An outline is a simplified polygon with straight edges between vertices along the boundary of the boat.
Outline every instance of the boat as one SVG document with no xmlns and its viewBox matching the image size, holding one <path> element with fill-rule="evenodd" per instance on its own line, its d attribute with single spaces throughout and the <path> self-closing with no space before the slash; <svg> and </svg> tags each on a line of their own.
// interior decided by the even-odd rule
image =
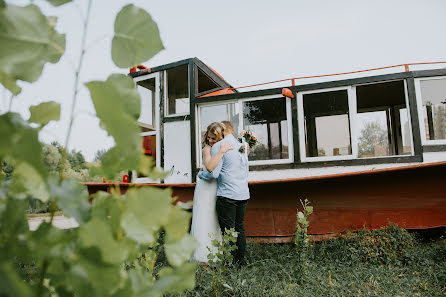
<svg viewBox="0 0 446 297">
<path fill-rule="evenodd" d="M 141 96 L 141 112 L 139 122 L 144 151 L 154 159 L 157 167 L 169 171 L 169 176 L 162 180 L 152 180 L 134 173 L 130 183 L 118 183 L 122 191 L 133 186 L 171 187 L 180 202 L 192 202 L 197 173 L 202 166 L 201 138 L 206 128 L 211 122 L 229 120 L 236 131 L 251 130 L 257 134 L 260 142 L 249 152 L 249 178 L 251 198 L 248 204 L 245 220 L 247 236 L 263 242 L 284 242 L 292 240 L 296 222 L 296 210 L 302 209 L 301 200 L 308 199 L 315 210 L 310 217 L 309 235 L 322 237 L 337 234 L 345 230 L 378 229 L 392 223 L 408 229 L 422 229 L 446 226 L 446 197 L 442 182 L 446 181 L 446 68 L 433 68 L 446 62 L 404 64 L 346 73 L 300 77 L 244 87 L 234 87 L 213 69 L 197 58 L 192 58 L 150 68 L 141 65 L 131 69 L 129 74 L 133 79 Z M 86 183 L 91 194 L 99 190 L 110 190 L 114 183 Z M 414 70 L 409 68 L 427 64 L 432 69 Z"/>
</svg>

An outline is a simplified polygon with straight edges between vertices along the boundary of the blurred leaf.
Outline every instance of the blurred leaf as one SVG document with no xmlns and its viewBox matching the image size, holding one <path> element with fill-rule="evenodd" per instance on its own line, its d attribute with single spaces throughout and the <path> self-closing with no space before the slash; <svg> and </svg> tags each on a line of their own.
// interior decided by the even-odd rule
<svg viewBox="0 0 446 297">
<path fill-rule="evenodd" d="M 4 8 L 6 5 L 5 1 L 4 0 L 0 0 L 0 8 Z"/>
<path fill-rule="evenodd" d="M 154 180 L 158 179 L 162 179 L 166 178 L 169 174 L 169 171 L 162 171 L 157 168 L 156 167 L 154 160 L 150 156 L 142 155 L 140 161 L 139 167 L 139 172 L 145 176 L 147 176 Z"/>
<path fill-rule="evenodd" d="M 64 179 L 60 185 L 54 180 L 49 183 L 50 187 L 50 191 L 52 198 L 57 200 L 57 203 L 61 210 L 67 215 L 72 217 L 81 225 L 85 223 L 90 217 L 90 209 L 91 207 L 88 201 L 88 193 L 86 187 L 78 182 L 77 180 L 71 179 Z"/>
<path fill-rule="evenodd" d="M 188 232 L 190 225 L 191 213 L 178 208 L 179 207 L 173 207 L 170 212 L 168 222 L 165 226 L 166 232 L 172 237 L 177 240 L 181 240 L 183 238 L 184 234 Z"/>
<path fill-rule="evenodd" d="M 46 0 L 54 6 L 59 6 L 65 4 L 69 2 L 71 2 L 71 0 Z"/>
<path fill-rule="evenodd" d="M 68 255 L 74 251 L 68 247 L 75 242 L 77 236 L 76 232 L 58 229 L 48 222 L 42 222 L 39 226 L 36 231 L 30 232 L 27 242 L 28 242 L 34 261 L 39 261 L 45 259 L 52 259 L 51 264 L 55 263 L 62 259 L 68 258 Z"/>
<path fill-rule="evenodd" d="M 153 294 L 174 293 L 180 293 L 186 290 L 192 290 L 195 286 L 195 277 L 196 263 L 187 263 L 182 266 L 176 269 L 175 270 L 169 267 L 162 268 L 159 274 L 160 278 L 153 286 L 151 292 Z"/>
<path fill-rule="evenodd" d="M 17 194 L 23 194 L 25 193 L 34 198 L 40 199 L 41 201 L 45 202 L 49 200 L 49 195 L 47 186 L 46 182 L 35 168 L 26 163 L 21 162 L 16 165 L 12 174 L 13 178 L 13 187 L 11 192 Z M 22 198 L 17 196 L 16 198 Z"/>
<path fill-rule="evenodd" d="M 16 95 L 17 95 L 21 92 L 21 88 L 16 84 L 16 80 L 0 70 L 0 83 L 13 94 Z"/>
<path fill-rule="evenodd" d="M 115 292 L 121 285 L 124 280 L 121 277 L 121 269 L 119 265 L 106 265 L 100 262 L 97 257 L 86 257 L 82 255 L 78 259 L 67 273 L 67 279 L 77 296 L 109 296 Z"/>
<path fill-rule="evenodd" d="M 133 66 L 148 60 L 161 51 L 164 47 L 160 38 L 158 27 L 147 12 L 131 4 L 130 4 L 122 8 L 122 9 L 118 14 L 115 21 L 115 34 L 112 43 L 112 58 L 114 63 L 121 68 L 125 68 Z"/>
<path fill-rule="evenodd" d="M 105 153 L 102 158 L 100 167 L 93 167 L 90 169 L 91 175 L 96 176 L 103 176 L 108 179 L 114 178 L 118 172 L 126 170 L 130 168 L 137 168 L 141 155 L 137 152 L 130 153 L 127 149 L 124 149 L 124 153 L 119 147 L 114 147 Z"/>
<path fill-rule="evenodd" d="M 28 284 L 21 279 L 21 278 L 16 272 L 12 263 L 2 263 L 0 266 L 0 296 L 17 297 L 22 297 L 33 296 L 30 288 Z"/>
<path fill-rule="evenodd" d="M 115 200 L 116 198 L 110 194 L 102 191 L 99 191 L 94 194 L 93 199 L 92 216 L 99 218 L 108 223 L 111 227 L 114 237 L 117 238 L 117 234 L 121 228 L 120 224 L 121 224 L 122 209 Z"/>
<path fill-rule="evenodd" d="M 143 187 L 145 188 L 131 189 L 127 191 L 124 202 L 125 207 L 122 220 L 121 225 L 129 237 L 140 243 L 147 244 L 153 244 L 156 238 L 154 234 L 158 231 L 161 226 L 167 223 L 171 206 L 171 190 L 167 189 L 163 190 L 155 187 Z"/>
<path fill-rule="evenodd" d="M 172 238 L 168 235 L 166 239 L 165 249 L 168 261 L 172 266 L 177 267 L 181 266 L 184 263 L 190 260 L 195 250 L 198 245 L 194 238 L 187 232 L 180 241 L 176 240 Z"/>
<path fill-rule="evenodd" d="M 65 35 L 59 34 L 54 30 L 54 26 L 49 21 L 45 15 L 43 15 L 38 7 L 34 5 L 30 5 L 22 7 L 9 4 L 4 8 L 0 8 L 0 26 L 1 30 L 0 39 L 0 62 L 1 82 L 5 84 L 13 93 L 17 93 L 17 89 L 13 87 L 11 90 L 12 81 L 19 80 L 30 82 L 36 81 L 42 73 L 43 67 L 46 62 L 56 63 L 64 53 L 65 49 Z"/>
<path fill-rule="evenodd" d="M 31 128 L 17 113 L 7 113 L 0 116 L 0 137 L 3 141 L 0 142 L 0 159 L 6 159 L 8 156 L 18 162 L 26 162 L 37 170 L 43 177 L 47 177 L 47 172 L 45 168 L 41 157 L 42 153 L 42 147 L 38 140 L 38 136 L 37 129 Z"/>
<path fill-rule="evenodd" d="M 99 249 L 101 253 L 101 258 L 105 263 L 114 264 L 119 264 L 123 262 L 127 257 L 129 253 L 128 247 L 124 244 L 115 240 L 112 235 L 110 226 L 100 219 L 95 217 L 93 217 L 89 222 L 81 226 L 79 230 L 79 235 L 82 241 L 82 246 L 86 248 L 90 247 L 94 247 Z"/>
<path fill-rule="evenodd" d="M 32 106 L 29 108 L 31 115 L 29 122 L 37 123 L 43 125 L 45 125 L 49 122 L 53 120 L 58 121 L 60 118 L 60 104 L 55 102 L 45 102 L 35 106 Z"/>
<path fill-rule="evenodd" d="M 116 148 L 108 151 L 104 156 L 102 160 L 103 170 L 109 177 L 114 175 L 121 170 L 126 170 L 133 168 L 138 168 L 142 148 L 141 139 L 139 134 L 140 130 L 136 121 L 139 116 L 140 108 L 140 101 L 138 93 L 131 78 L 120 74 L 113 74 L 105 82 L 97 81 L 90 82 L 86 84 L 90 91 L 91 95 L 101 127 L 105 129 L 114 139 L 116 143 Z"/>
<path fill-rule="evenodd" d="M 17 256 L 25 258 L 27 257 L 28 251 L 26 248 L 26 238 L 29 232 L 29 227 L 25 212 L 28 206 L 28 201 L 22 200 L 18 200 L 9 198 L 6 202 L 6 208 L 0 215 L 0 232 L 1 236 L 0 245 L 0 263 L 3 260 L 10 260 Z"/>
</svg>

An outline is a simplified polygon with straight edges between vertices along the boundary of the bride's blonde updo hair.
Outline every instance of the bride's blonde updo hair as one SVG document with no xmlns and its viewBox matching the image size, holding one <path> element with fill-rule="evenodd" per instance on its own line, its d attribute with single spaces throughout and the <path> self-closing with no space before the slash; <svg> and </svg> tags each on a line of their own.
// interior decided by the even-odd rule
<svg viewBox="0 0 446 297">
<path fill-rule="evenodd" d="M 202 146 L 209 145 L 208 140 L 208 135 L 211 134 L 215 136 L 217 141 L 219 141 L 223 139 L 224 137 L 224 133 L 225 127 L 222 123 L 218 122 L 213 122 L 208 126 L 206 131 L 203 136 L 202 141 Z"/>
</svg>

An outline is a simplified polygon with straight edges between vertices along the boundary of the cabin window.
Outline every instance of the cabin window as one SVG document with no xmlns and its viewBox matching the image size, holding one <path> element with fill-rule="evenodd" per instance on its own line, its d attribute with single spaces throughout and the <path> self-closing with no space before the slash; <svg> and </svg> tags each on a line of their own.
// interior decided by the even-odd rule
<svg viewBox="0 0 446 297">
<path fill-rule="evenodd" d="M 280 96 L 280 98 L 246 101 L 242 102 L 243 108 L 243 130 L 250 130 L 256 134 L 258 138 L 258 143 L 251 149 L 248 157 L 249 161 L 268 160 L 289 159 L 289 138 L 288 134 L 289 130 L 288 126 L 289 122 L 287 108 L 287 99 Z"/>
<path fill-rule="evenodd" d="M 190 110 L 189 107 L 189 83 L 188 64 L 184 65 L 173 68 L 166 71 L 166 75 L 165 84 L 167 90 L 166 95 L 166 116 L 188 114 Z"/>
<path fill-rule="evenodd" d="M 233 103 L 216 104 L 208 105 L 203 105 L 199 107 L 199 131 L 198 136 L 197 143 L 199 158 L 196 160 L 200 160 L 200 165 L 202 158 L 201 150 L 203 138 L 207 128 L 212 122 L 230 121 L 233 127 L 236 134 L 239 129 L 239 109 L 237 103 L 233 102 Z"/>
<path fill-rule="evenodd" d="M 411 130 L 409 122 L 408 111 L 406 107 L 405 85 L 403 81 L 395 81 L 391 82 L 379 83 L 356 86 L 357 110 L 357 114 L 355 123 L 358 133 L 358 157 L 363 158 L 411 154 Z"/>
<path fill-rule="evenodd" d="M 412 138 L 410 120 L 407 107 L 404 81 L 393 81 L 389 82 L 344 87 L 328 90 L 308 91 L 298 94 L 299 128 L 300 136 L 301 157 L 303 161 L 312 161 L 344 159 L 382 157 L 412 154 Z"/>
<path fill-rule="evenodd" d="M 442 144 L 446 143 L 446 77 L 441 77 L 439 78 L 419 79 L 419 94 L 421 98 L 421 113 L 420 117 L 422 129 L 424 132 L 424 140 L 433 144 L 438 143 Z"/>
<path fill-rule="evenodd" d="M 257 135 L 259 142 L 251 149 L 248 157 L 250 165 L 275 164 L 292 162 L 293 157 L 291 115 L 291 99 L 282 97 L 272 96 L 253 99 L 245 99 L 234 102 L 211 104 L 204 104 L 199 106 L 198 114 L 199 120 L 199 132 L 197 135 L 197 160 L 201 160 L 201 148 L 202 138 L 206 130 L 207 126 L 213 122 L 220 122 L 226 120 L 232 122 L 236 138 L 242 130 L 251 130 Z"/>
<path fill-rule="evenodd" d="M 206 92 L 217 88 L 220 86 L 215 82 L 208 76 L 199 68 L 197 68 L 198 70 L 197 80 L 198 80 L 197 92 L 200 93 Z"/>
<path fill-rule="evenodd" d="M 305 157 L 347 156 L 352 154 L 351 135 L 351 130 L 349 118 L 349 101 L 347 89 L 303 94 L 301 107 L 303 112 L 302 142 L 304 142 L 304 151 Z"/>
<path fill-rule="evenodd" d="M 137 82 L 137 89 L 139 93 L 141 102 L 141 107 L 140 116 L 138 120 L 139 125 L 150 130 L 154 130 L 156 125 L 155 122 L 155 78 L 145 80 Z"/>
</svg>

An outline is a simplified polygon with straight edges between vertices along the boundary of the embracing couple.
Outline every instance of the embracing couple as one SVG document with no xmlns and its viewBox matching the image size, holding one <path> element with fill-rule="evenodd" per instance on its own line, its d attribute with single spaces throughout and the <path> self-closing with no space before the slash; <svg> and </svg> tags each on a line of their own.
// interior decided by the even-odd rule
<svg viewBox="0 0 446 297">
<path fill-rule="evenodd" d="M 211 243 L 212 236 L 220 242 L 225 229 L 233 228 L 238 232 L 237 247 L 233 254 L 234 258 L 234 264 L 243 266 L 246 247 L 246 239 L 244 227 L 244 219 L 246 207 L 250 196 L 248 186 L 248 175 L 249 171 L 247 153 L 248 149 L 246 143 L 240 143 L 234 135 L 234 130 L 230 122 L 224 120 L 222 123 L 216 122 L 209 125 L 203 139 L 203 171 L 199 172 L 194 195 L 192 224 L 191 233 L 198 242 L 199 246 L 194 254 L 193 259 L 202 263 L 208 263 L 208 246 L 213 253 L 217 253 Z"/>
</svg>

